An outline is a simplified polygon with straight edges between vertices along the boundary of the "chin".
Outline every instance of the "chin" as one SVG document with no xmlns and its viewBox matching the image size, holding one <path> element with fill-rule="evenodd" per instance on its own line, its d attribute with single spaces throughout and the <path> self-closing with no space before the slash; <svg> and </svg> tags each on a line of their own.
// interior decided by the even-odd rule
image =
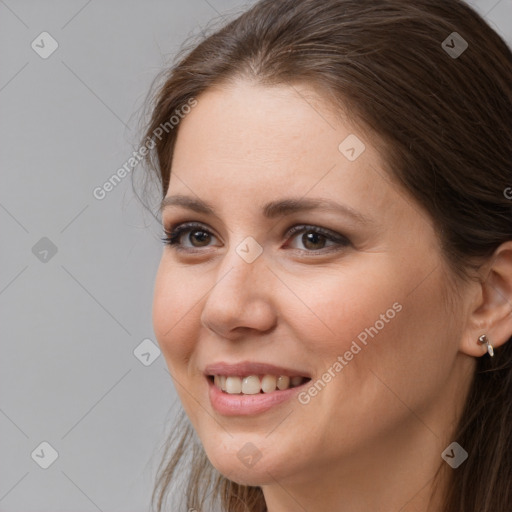
<svg viewBox="0 0 512 512">
<path fill-rule="evenodd" d="M 238 440 L 234 437 L 221 443 L 203 445 L 206 454 L 212 465 L 225 477 L 241 485 L 260 486 L 272 483 L 276 480 L 286 478 L 294 469 L 289 465 L 293 457 L 277 452 L 274 444 L 263 446 L 264 440 L 255 439 L 244 441 Z M 256 448 L 257 444 L 261 449 Z"/>
</svg>

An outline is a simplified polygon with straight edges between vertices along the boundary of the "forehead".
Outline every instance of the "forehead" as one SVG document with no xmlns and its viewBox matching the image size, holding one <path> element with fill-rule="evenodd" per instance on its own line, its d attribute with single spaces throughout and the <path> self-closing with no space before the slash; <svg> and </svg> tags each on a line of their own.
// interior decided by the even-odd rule
<svg viewBox="0 0 512 512">
<path fill-rule="evenodd" d="M 208 90 L 197 98 L 198 104 L 181 122 L 174 151 L 172 170 L 201 171 L 203 179 L 207 178 L 208 171 L 212 169 L 222 169 L 224 177 L 229 180 L 253 173 L 262 177 L 266 173 L 277 180 L 297 181 L 326 171 L 340 161 L 339 144 L 356 130 L 340 115 L 335 115 L 319 95 L 304 85 L 265 87 L 241 81 L 225 87 L 217 87 Z M 373 159 L 375 164 L 378 156 L 370 146 L 369 141 L 365 141 L 365 160 Z M 348 167 L 359 167 L 356 161 Z"/>
<path fill-rule="evenodd" d="M 209 89 L 197 98 L 198 104 L 180 124 L 174 158 L 178 161 L 184 158 L 189 161 L 196 156 L 203 157 L 206 152 L 217 160 L 232 160 L 250 157 L 262 162 L 266 159 L 270 162 L 274 159 L 299 159 L 307 155 L 307 150 L 314 146 L 323 151 L 336 155 L 340 126 L 340 117 L 329 113 L 324 101 L 313 91 L 304 85 L 276 86 L 268 87 L 241 81 L 226 86 Z M 191 138 L 198 142 L 195 153 L 182 154 L 180 141 L 190 142 Z M 347 134 L 351 131 L 351 127 L 346 126 Z M 303 144 L 307 139 L 308 143 L 307 147 Z"/>
<path fill-rule="evenodd" d="M 391 213 L 392 197 L 404 193 L 392 185 L 382 166 L 382 159 L 370 140 L 341 113 L 337 113 L 327 100 L 306 85 L 290 85 L 266 87 L 241 81 L 228 86 L 209 89 L 197 98 L 198 104 L 180 123 L 173 159 L 168 197 L 174 193 L 192 195 L 219 203 L 229 203 L 234 212 L 241 205 L 261 204 L 287 196 L 301 197 L 308 195 L 339 201 L 367 216 Z M 342 152 L 346 139 L 352 143 L 359 140 L 364 146 L 354 148 L 362 153 L 352 161 Z"/>
</svg>

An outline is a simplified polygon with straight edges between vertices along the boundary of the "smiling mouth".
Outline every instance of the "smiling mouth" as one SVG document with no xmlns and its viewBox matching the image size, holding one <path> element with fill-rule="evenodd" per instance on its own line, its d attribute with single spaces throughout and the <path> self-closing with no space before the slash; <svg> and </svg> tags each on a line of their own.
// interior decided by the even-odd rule
<svg viewBox="0 0 512 512">
<path fill-rule="evenodd" d="M 214 375 L 207 375 L 208 380 L 214 384 L 218 389 L 227 394 L 250 395 L 274 393 L 272 392 L 281 391 L 300 386 L 312 379 L 301 376 L 288 376 L 282 375 L 278 376 L 266 374 L 264 375 L 249 375 L 244 377 L 238 376 Z"/>
</svg>

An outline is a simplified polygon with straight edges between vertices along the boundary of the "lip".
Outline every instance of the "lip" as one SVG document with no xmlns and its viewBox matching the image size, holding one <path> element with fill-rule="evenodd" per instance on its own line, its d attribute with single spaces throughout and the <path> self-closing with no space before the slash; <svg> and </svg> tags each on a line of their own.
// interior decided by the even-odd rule
<svg viewBox="0 0 512 512">
<path fill-rule="evenodd" d="M 305 386 L 309 385 L 310 380 L 298 386 L 284 390 L 277 390 L 270 393 L 262 393 L 250 395 L 234 394 L 228 394 L 219 389 L 210 379 L 206 378 L 206 381 L 209 387 L 209 394 L 210 402 L 214 410 L 225 416 L 246 416 L 259 414 L 264 412 L 289 400 L 300 392 Z"/>
<path fill-rule="evenodd" d="M 239 363 L 229 364 L 225 362 L 218 362 L 206 366 L 204 372 L 209 389 L 209 397 L 211 405 L 216 412 L 225 416 L 246 416 L 260 414 L 293 398 L 311 382 L 309 380 L 298 386 L 284 390 L 277 390 L 270 393 L 262 393 L 250 395 L 230 394 L 221 391 L 208 377 L 213 375 L 234 376 L 243 377 L 253 375 L 262 376 L 267 374 L 278 376 L 282 375 L 290 377 L 297 376 L 311 378 L 311 373 L 304 371 L 281 367 L 266 363 L 245 361 Z"/>
<path fill-rule="evenodd" d="M 270 364 L 259 362 L 244 361 L 239 363 L 230 364 L 225 362 L 219 362 L 208 365 L 204 368 L 204 373 L 206 376 L 213 375 L 236 376 L 243 377 L 253 375 L 264 375 L 266 374 L 278 376 L 282 375 L 291 377 L 296 376 L 311 378 L 310 374 L 302 370 L 297 370 L 288 368 L 280 367 Z"/>
</svg>

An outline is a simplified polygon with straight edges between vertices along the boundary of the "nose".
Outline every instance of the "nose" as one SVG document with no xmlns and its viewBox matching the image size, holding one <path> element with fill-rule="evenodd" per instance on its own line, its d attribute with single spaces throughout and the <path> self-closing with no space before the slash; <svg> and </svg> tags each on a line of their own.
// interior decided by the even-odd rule
<svg viewBox="0 0 512 512">
<path fill-rule="evenodd" d="M 263 253 L 252 263 L 245 262 L 232 248 L 215 271 L 215 283 L 210 284 L 210 288 L 201 315 L 201 324 L 223 338 L 232 339 L 247 335 L 248 331 L 255 330 L 261 333 L 271 330 L 274 326 L 277 318 L 273 295 L 276 283 L 273 283 L 274 274 L 267 268 Z"/>
</svg>

